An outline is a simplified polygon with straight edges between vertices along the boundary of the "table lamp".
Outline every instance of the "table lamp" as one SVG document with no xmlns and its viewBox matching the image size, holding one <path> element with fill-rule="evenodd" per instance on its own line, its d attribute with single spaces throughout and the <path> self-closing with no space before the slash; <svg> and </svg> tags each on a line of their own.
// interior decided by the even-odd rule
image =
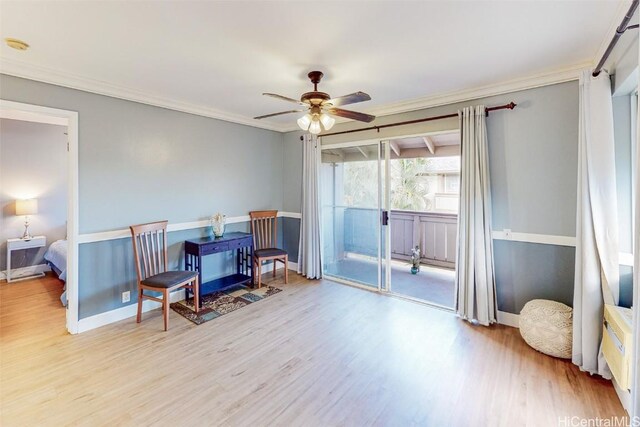
<svg viewBox="0 0 640 427">
<path fill-rule="evenodd" d="M 25 229 L 23 234 L 22 239 L 26 240 L 30 240 L 32 237 L 29 232 L 29 215 L 37 214 L 38 210 L 38 203 L 37 199 L 26 199 L 22 200 L 16 200 L 15 204 L 16 206 L 16 216 L 25 216 Z"/>
</svg>

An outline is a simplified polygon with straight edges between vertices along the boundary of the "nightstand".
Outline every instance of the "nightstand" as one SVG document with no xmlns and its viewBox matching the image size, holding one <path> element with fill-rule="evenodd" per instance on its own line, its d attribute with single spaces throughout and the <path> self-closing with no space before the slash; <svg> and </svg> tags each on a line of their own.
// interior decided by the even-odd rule
<svg viewBox="0 0 640 427">
<path fill-rule="evenodd" d="M 46 246 L 46 236 L 35 236 L 28 240 L 24 240 L 19 238 L 9 239 L 7 241 L 7 251 L 6 274 L 7 283 L 44 276 L 44 273 L 35 274 L 26 276 L 20 276 L 16 278 L 11 278 L 11 255 L 13 251 L 37 248 Z"/>
</svg>

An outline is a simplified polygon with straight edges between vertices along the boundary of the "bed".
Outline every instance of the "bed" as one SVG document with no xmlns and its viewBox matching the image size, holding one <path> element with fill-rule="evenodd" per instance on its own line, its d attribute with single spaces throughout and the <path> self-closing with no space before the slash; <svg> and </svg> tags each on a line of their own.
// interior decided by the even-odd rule
<svg viewBox="0 0 640 427">
<path fill-rule="evenodd" d="M 57 275 L 59 279 L 65 282 L 62 295 L 60 297 L 61 302 L 65 306 L 67 305 L 66 290 L 66 281 L 67 259 L 67 240 L 58 240 L 51 244 L 45 253 L 44 258 L 46 262 Z"/>
</svg>

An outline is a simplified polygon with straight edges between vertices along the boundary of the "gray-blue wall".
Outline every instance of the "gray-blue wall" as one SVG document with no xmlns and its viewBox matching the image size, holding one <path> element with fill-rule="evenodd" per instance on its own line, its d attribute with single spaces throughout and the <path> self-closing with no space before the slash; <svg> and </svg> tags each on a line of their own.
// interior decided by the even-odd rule
<svg viewBox="0 0 640 427">
<path fill-rule="evenodd" d="M 275 132 L 71 89 L 13 77 L 0 75 L 0 96 L 4 99 L 75 111 L 79 112 L 79 176 L 80 234 L 125 228 L 130 224 L 151 221 L 161 217 L 172 222 L 184 222 L 202 219 L 220 210 L 229 216 L 246 215 L 249 209 L 282 208 L 283 159 L 282 134 Z"/>
<path fill-rule="evenodd" d="M 489 106 L 504 104 L 514 100 L 518 105 L 514 110 L 491 113 L 487 121 L 488 128 L 493 216 L 493 229 L 498 230 L 508 228 L 515 232 L 570 236 L 575 236 L 578 134 L 578 82 L 574 81 L 509 94 L 379 118 L 373 124 L 382 124 L 450 113 L 464 106 L 482 104 Z M 503 241 L 495 241 L 496 282 L 499 310 L 518 313 L 527 301 L 534 298 L 548 298 L 572 304 L 575 249 L 570 247 Z M 325 138 L 323 143 L 328 144 L 357 139 L 373 139 L 454 129 L 458 127 L 457 118 L 381 130 L 380 134 L 369 132 Z M 300 132 L 290 132 L 284 136 L 284 148 L 290 158 L 301 157 Z M 283 204 L 287 210 L 300 205 L 299 191 L 285 192 Z M 291 179 L 301 178 L 301 166 L 293 162 L 285 162 L 285 175 Z M 336 131 L 360 127 L 356 122 L 336 125 Z"/>
<path fill-rule="evenodd" d="M 299 213 L 301 201 L 302 153 L 299 132 L 277 133 L 8 76 L 0 75 L 0 98 L 77 111 L 80 118 L 80 231 L 85 233 L 124 228 L 130 224 L 160 219 L 180 222 L 200 220 L 219 210 L 231 216 L 246 214 L 248 210 L 272 208 Z M 376 125 L 452 112 L 463 106 L 475 104 L 497 105 L 512 101 L 519 105 L 515 110 L 492 113 L 488 120 L 494 220 L 494 229 L 508 228 L 518 232 L 575 236 L 577 165 L 578 97 L 577 82 L 569 82 L 499 96 L 379 118 Z M 499 310 L 517 313 L 530 298 L 549 298 L 571 304 L 574 249 L 569 247 L 502 241 L 496 243 L 496 280 Z M 120 307 L 121 291 L 136 289 L 129 239 L 83 244 L 80 250 L 80 318 Z M 453 119 L 359 135 L 362 139 L 421 133 L 457 128 L 457 120 Z M 284 217 L 281 221 L 281 241 L 293 261 L 297 259 L 299 220 Z M 201 229 L 170 233 L 172 264 L 179 265 L 183 240 L 207 232 Z M 226 267 L 223 259 L 212 257 L 205 266 L 211 277 L 223 275 Z M 623 269 L 623 299 L 631 288 L 629 276 Z M 336 125 L 336 130 L 359 127 L 357 123 Z M 247 228 L 247 224 L 238 224 L 230 228 Z M 347 136 L 332 141 L 346 141 Z"/>
<path fill-rule="evenodd" d="M 513 110 L 492 113 L 487 120 L 489 143 L 493 216 L 493 230 L 511 229 L 516 232 L 569 236 L 575 236 L 578 134 L 578 82 L 574 81 L 461 103 L 379 118 L 373 124 L 382 124 L 450 113 L 465 105 L 498 105 L 513 101 L 519 105 Z M 499 310 L 518 314 L 525 303 L 533 298 L 548 298 L 572 305 L 575 251 L 573 247 L 504 241 L 495 241 L 496 284 Z M 630 252 L 631 239 L 630 188 L 630 113 L 628 96 L 614 97 L 615 132 L 621 251 Z M 382 130 L 379 134 L 374 131 L 327 138 L 322 142 L 328 144 L 359 139 L 380 139 L 396 136 L 454 129 L 458 127 L 457 118 Z M 632 300 L 632 267 L 621 266 L 621 281 L 620 304 L 628 307 Z M 284 135 L 284 148 L 288 159 L 301 158 L 300 132 L 296 131 Z M 300 205 L 300 191 L 292 187 L 285 192 L 283 203 L 286 210 L 293 210 Z M 301 163 L 289 161 L 285 163 L 285 173 L 290 183 L 302 179 Z M 333 132 L 361 127 L 358 123 L 337 124 Z"/>
<path fill-rule="evenodd" d="M 79 226 L 81 234 L 126 228 L 131 224 L 166 219 L 173 223 L 202 220 L 219 211 L 231 216 L 245 215 L 251 210 L 275 208 L 283 210 L 283 136 L 279 133 L 38 82 L 0 74 L 0 98 L 8 100 L 75 111 L 79 113 Z M 122 290 L 135 290 L 135 276 L 129 238 L 81 245 L 79 257 L 79 306 L 81 318 L 120 307 Z M 177 265 L 183 241 L 207 231 L 200 229 L 169 234 L 173 264 Z M 212 257 L 205 269 L 213 276 L 221 276 L 226 268 L 222 260 Z"/>
</svg>

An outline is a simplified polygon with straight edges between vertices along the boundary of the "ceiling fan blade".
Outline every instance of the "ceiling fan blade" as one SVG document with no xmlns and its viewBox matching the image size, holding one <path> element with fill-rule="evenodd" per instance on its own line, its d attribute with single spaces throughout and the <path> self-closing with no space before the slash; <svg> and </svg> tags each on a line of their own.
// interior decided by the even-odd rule
<svg viewBox="0 0 640 427">
<path fill-rule="evenodd" d="M 371 99 L 370 95 L 363 92 L 356 92 L 354 93 L 335 98 L 327 100 L 322 104 L 330 104 L 334 107 L 338 107 L 338 106 L 356 103 L 367 101 Z"/>
<path fill-rule="evenodd" d="M 350 119 L 369 123 L 375 120 L 375 116 L 363 113 L 346 110 L 338 108 L 330 108 L 326 111 L 330 114 Z"/>
<path fill-rule="evenodd" d="M 299 105 L 307 105 L 307 104 L 295 99 L 280 95 L 271 93 L 263 93 L 263 95 L 268 96 L 282 100 L 289 102 L 295 103 Z"/>
<path fill-rule="evenodd" d="M 287 114 L 294 113 L 304 112 L 304 110 L 290 110 L 288 111 L 280 112 L 254 117 L 254 119 L 261 119 L 276 116 L 283 115 Z"/>
</svg>

